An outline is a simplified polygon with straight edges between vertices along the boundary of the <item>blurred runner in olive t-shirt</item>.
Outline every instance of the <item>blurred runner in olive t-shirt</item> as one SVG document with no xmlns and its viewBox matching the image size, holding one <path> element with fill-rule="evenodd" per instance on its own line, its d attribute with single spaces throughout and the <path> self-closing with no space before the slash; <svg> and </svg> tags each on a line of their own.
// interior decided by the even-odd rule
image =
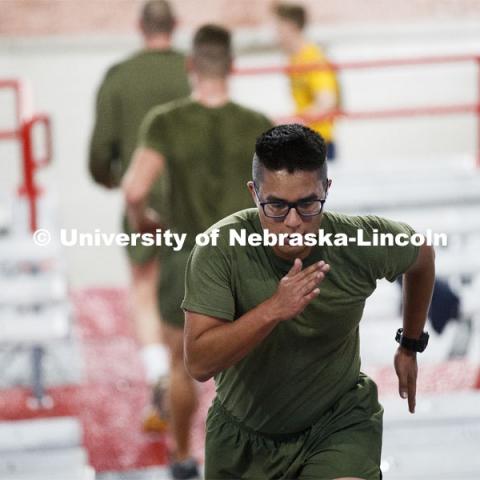
<svg viewBox="0 0 480 480">
<path fill-rule="evenodd" d="M 105 75 L 97 94 L 95 123 L 90 144 L 89 169 L 92 176 L 96 182 L 108 188 L 113 188 L 119 185 L 124 174 L 128 167 L 137 142 L 139 126 L 147 112 L 153 107 L 187 95 L 190 91 L 185 66 L 185 56 L 171 48 L 171 39 L 176 20 L 169 5 L 165 0 L 151 0 L 144 5 L 140 19 L 140 28 L 143 39 L 144 48 L 127 59 L 111 67 Z M 154 384 L 168 370 L 168 356 L 161 342 L 160 323 L 156 301 L 156 283 L 158 276 L 158 263 L 155 259 L 159 248 L 138 245 L 127 247 L 131 270 L 132 313 L 137 337 L 142 347 L 142 354 L 148 382 Z M 153 412 L 145 417 L 145 428 L 159 430 L 163 425 Z M 158 182 L 150 193 L 151 203 L 160 203 L 154 200 L 162 194 L 162 185 Z M 124 218 L 123 227 L 127 233 L 131 231 Z"/>
<path fill-rule="evenodd" d="M 161 249 L 160 262 L 159 303 L 166 341 L 171 350 L 171 373 L 170 404 L 173 430 L 177 448 L 171 468 L 174 478 L 192 478 L 180 475 L 188 469 L 193 476 L 195 462 L 191 459 L 190 444 L 191 421 L 196 408 L 197 396 L 193 381 L 185 370 L 183 359 L 183 329 L 184 317 L 180 306 L 184 293 L 184 273 L 187 260 L 197 234 L 202 232 L 213 222 L 234 211 L 251 206 L 251 200 L 245 185 L 250 177 L 252 146 L 257 136 L 271 127 L 271 122 L 263 115 L 230 101 L 227 83 L 232 61 L 230 33 L 221 27 L 208 25 L 198 29 L 193 42 L 193 54 L 190 60 L 193 88 L 192 98 L 178 100 L 151 110 L 141 128 L 139 147 L 124 181 L 124 189 L 128 206 L 129 219 L 140 229 L 151 229 L 153 225 L 147 214 L 145 200 L 152 183 L 159 177 L 167 178 L 168 194 L 163 210 L 168 212 L 161 220 L 173 231 L 187 234 L 186 245 L 179 253 L 165 247 Z"/>
</svg>

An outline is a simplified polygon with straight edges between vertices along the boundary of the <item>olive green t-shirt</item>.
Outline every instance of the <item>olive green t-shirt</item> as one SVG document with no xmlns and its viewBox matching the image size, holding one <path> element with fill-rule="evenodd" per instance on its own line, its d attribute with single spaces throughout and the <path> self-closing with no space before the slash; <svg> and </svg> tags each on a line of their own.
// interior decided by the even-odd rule
<svg viewBox="0 0 480 480">
<path fill-rule="evenodd" d="M 185 68 L 185 57 L 180 53 L 173 50 L 143 50 L 110 68 L 104 78 L 97 94 L 95 124 L 91 138 L 89 164 L 92 175 L 97 182 L 110 186 L 117 185 L 128 167 L 138 139 L 138 129 L 144 117 L 151 108 L 189 95 L 190 89 Z"/>
<path fill-rule="evenodd" d="M 217 396 L 225 408 L 248 427 L 264 433 L 277 434 L 298 432 L 307 428 L 322 416 L 341 396 L 356 385 L 360 374 L 359 325 L 366 300 L 375 289 L 377 280 L 383 278 L 393 281 L 413 264 L 420 249 L 409 244 L 405 247 L 367 247 L 350 244 L 349 246 L 315 246 L 303 263 L 304 267 L 322 259 L 331 265 L 331 269 L 322 283 L 320 295 L 311 302 L 300 315 L 277 325 L 268 336 L 238 363 L 215 376 Z M 273 295 L 281 278 L 288 272 L 292 264 L 276 256 L 270 246 L 229 246 L 229 229 L 261 233 L 262 229 L 256 209 L 248 209 L 229 216 L 212 227 L 221 229 L 218 246 L 195 247 L 188 261 L 186 273 L 186 294 L 181 308 L 228 321 L 234 321 Z M 414 233 L 410 226 L 373 216 L 350 216 L 329 212 L 323 214 L 321 226 L 325 234 L 345 233 L 352 238 L 358 229 L 363 229 L 365 241 L 371 239 L 375 228 L 380 233 Z"/>
<path fill-rule="evenodd" d="M 251 178 L 252 160 L 257 137 L 272 126 L 271 122 L 262 114 L 229 101 L 222 106 L 213 108 L 206 107 L 188 97 L 154 109 L 149 113 L 140 129 L 140 145 L 158 151 L 166 160 L 166 171 L 163 176 L 168 186 L 167 198 L 169 215 L 164 219 L 171 230 L 180 233 L 187 233 L 187 246 L 193 247 L 196 234 L 203 232 L 211 225 L 227 215 L 252 206 L 252 200 L 246 184 Z"/>
<path fill-rule="evenodd" d="M 184 294 L 184 272 L 189 253 L 195 242 L 195 236 L 222 218 L 239 210 L 252 206 L 253 202 L 246 184 L 251 178 L 252 160 L 257 137 L 272 126 L 270 120 L 260 113 L 231 102 L 217 108 L 208 108 L 188 97 L 153 109 L 145 119 L 140 129 L 140 144 L 156 151 L 166 159 L 166 170 L 162 176 L 166 187 L 162 205 L 153 206 L 161 212 L 168 227 L 174 232 L 187 234 L 187 239 L 183 249 L 177 253 L 170 248 L 161 248 L 161 273 L 158 289 L 160 311 L 164 321 L 179 328 L 183 327 L 184 315 L 180 307 Z"/>
</svg>

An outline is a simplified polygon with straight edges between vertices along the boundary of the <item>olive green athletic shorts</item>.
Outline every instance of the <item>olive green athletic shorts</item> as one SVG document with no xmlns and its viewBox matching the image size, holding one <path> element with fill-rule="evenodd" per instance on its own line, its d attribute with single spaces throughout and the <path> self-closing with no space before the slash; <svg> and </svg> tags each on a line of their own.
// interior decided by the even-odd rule
<svg viewBox="0 0 480 480">
<path fill-rule="evenodd" d="M 158 256 L 160 247 L 155 245 L 149 246 L 139 244 L 137 245 L 127 245 L 126 247 L 127 255 L 132 264 L 139 265 L 143 265 L 153 260 Z M 135 233 L 130 227 L 127 220 L 126 215 L 124 215 L 122 222 L 123 232 L 129 234 Z"/>
<path fill-rule="evenodd" d="M 187 262 L 192 248 L 187 247 L 177 252 L 172 252 L 166 247 L 161 250 L 159 258 L 160 264 L 160 277 L 157 289 L 157 298 L 162 320 L 169 325 L 178 328 L 183 329 L 184 325 L 184 313 L 180 306 L 183 300 L 185 291 L 185 274 Z"/>
<path fill-rule="evenodd" d="M 358 384 L 349 391 L 313 425 L 303 432 L 287 436 L 265 435 L 247 428 L 228 413 L 216 398 L 209 411 L 207 421 L 205 478 L 209 480 L 246 479 L 264 480 L 271 479 L 295 479 L 330 480 L 342 477 L 356 477 L 369 480 L 377 480 L 382 478 L 380 469 L 383 409 L 378 401 L 376 384 L 364 374 L 360 374 Z"/>
</svg>

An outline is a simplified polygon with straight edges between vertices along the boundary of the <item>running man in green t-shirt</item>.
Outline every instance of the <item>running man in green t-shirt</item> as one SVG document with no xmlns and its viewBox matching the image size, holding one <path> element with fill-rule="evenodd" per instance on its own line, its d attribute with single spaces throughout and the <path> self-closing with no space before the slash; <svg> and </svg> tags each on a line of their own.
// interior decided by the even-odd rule
<svg viewBox="0 0 480 480">
<path fill-rule="evenodd" d="M 172 36 L 176 21 L 169 3 L 164 0 L 149 0 L 142 8 L 139 24 L 144 48 L 108 70 L 99 88 L 96 102 L 95 123 L 91 137 L 89 157 L 89 169 L 94 181 L 108 188 L 118 187 L 129 165 L 138 140 L 138 130 L 146 114 L 154 107 L 189 95 L 190 89 L 185 64 L 185 56 L 172 48 Z M 158 277 L 158 263 L 156 259 L 158 248 L 139 245 L 126 248 L 129 259 L 131 279 L 130 290 L 133 322 L 138 340 L 142 348 L 141 353 L 148 383 L 153 385 L 168 372 L 168 356 L 161 337 L 159 316 L 156 301 L 156 281 Z M 145 418 L 144 429 L 160 431 L 164 423 L 153 408 Z M 162 194 L 162 185 L 158 182 L 149 194 L 151 204 Z M 126 232 L 132 231 L 124 216 L 123 227 Z"/>
<path fill-rule="evenodd" d="M 139 147 L 123 184 L 130 219 L 141 231 L 158 227 L 152 214 L 145 206 L 145 199 L 153 181 L 160 176 L 167 179 L 168 192 L 163 210 L 169 213 L 161 220 L 174 232 L 188 235 L 181 251 L 162 247 L 160 258 L 160 278 L 158 295 L 164 335 L 171 352 L 170 406 L 173 432 L 176 441 L 175 464 L 171 466 L 174 478 L 191 478 L 175 473 L 180 469 L 187 470 L 192 464 L 190 446 L 191 421 L 196 408 L 197 396 L 195 385 L 185 369 L 183 358 L 183 336 L 184 314 L 180 307 L 184 294 L 184 277 L 185 267 L 196 236 L 224 216 L 251 205 L 250 195 L 245 186 L 250 177 L 252 150 L 256 137 L 272 126 L 271 122 L 262 114 L 236 104 L 230 100 L 228 89 L 228 77 L 231 69 L 232 57 L 230 34 L 224 29 L 210 24 L 199 29 L 194 36 L 192 56 L 189 60 L 193 89 L 193 96 L 154 109 L 149 113 L 141 127 Z"/>
<path fill-rule="evenodd" d="M 327 179 L 326 148 L 320 135 L 306 127 L 298 125 L 282 125 L 265 132 L 257 141 L 253 164 L 253 180 L 248 186 L 257 208 L 244 210 L 223 219 L 211 228 L 209 232 L 219 231 L 218 245 L 196 246 L 187 264 L 185 298 L 182 304 L 185 314 L 185 361 L 191 376 L 202 382 L 214 376 L 217 394 L 207 419 L 206 458 L 206 479 L 213 479 L 376 479 L 381 478 L 380 465 L 383 409 L 378 402 L 376 384 L 360 371 L 359 326 L 366 299 L 375 291 L 377 279 L 393 280 L 404 273 L 404 311 L 403 334 L 395 358 L 400 395 L 408 400 L 410 412 L 414 413 L 417 370 L 416 352 L 425 347 L 423 331 L 434 279 L 434 252 L 430 246 L 366 246 L 353 243 L 315 245 L 299 242 L 323 230 L 324 239 L 353 238 L 361 230 L 364 242 L 373 242 L 376 234 L 390 233 L 408 238 L 415 233 L 408 225 L 373 216 L 350 216 L 323 211 L 331 181 Z M 257 242 L 267 231 L 284 237 L 284 245 L 241 246 L 247 237 Z"/>
</svg>

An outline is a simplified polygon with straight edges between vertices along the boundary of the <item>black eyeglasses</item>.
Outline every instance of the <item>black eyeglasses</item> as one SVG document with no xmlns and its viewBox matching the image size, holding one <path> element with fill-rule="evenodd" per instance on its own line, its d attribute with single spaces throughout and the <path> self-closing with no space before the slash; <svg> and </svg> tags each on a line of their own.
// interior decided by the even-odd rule
<svg viewBox="0 0 480 480">
<path fill-rule="evenodd" d="M 289 202 L 278 200 L 263 202 L 260 199 L 256 185 L 254 184 L 255 193 L 265 215 L 270 218 L 277 219 L 285 219 L 288 215 L 291 209 L 294 208 L 301 217 L 312 217 L 320 214 L 323 210 L 324 203 L 326 202 L 326 193 L 324 199 L 308 199 L 295 202 Z"/>
</svg>

